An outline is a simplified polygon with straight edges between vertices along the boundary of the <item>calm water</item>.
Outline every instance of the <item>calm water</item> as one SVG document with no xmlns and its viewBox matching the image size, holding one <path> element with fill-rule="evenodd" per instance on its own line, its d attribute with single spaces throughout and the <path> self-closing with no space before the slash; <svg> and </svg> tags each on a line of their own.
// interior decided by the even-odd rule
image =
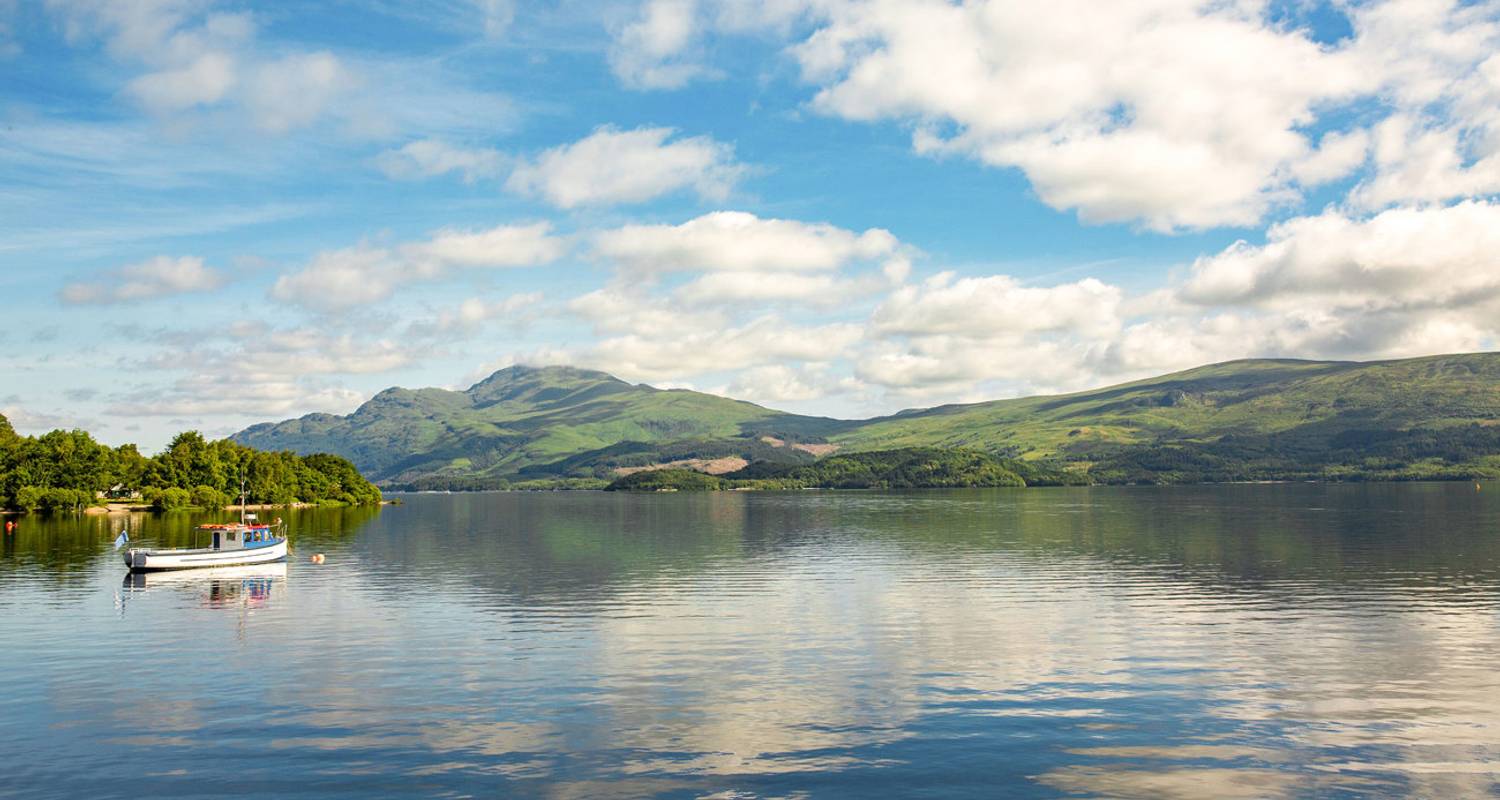
<svg viewBox="0 0 1500 800">
<path fill-rule="evenodd" d="M 1500 793 L 1500 485 L 1431 484 L 1399 486 L 1245 486 L 1206 488 L 625 496 L 597 493 L 408 496 L 404 507 L 293 515 L 295 559 L 280 570 L 129 580 L 109 544 L 119 520 L 25 518 L 0 551 L 0 796 L 360 796 L 975 797 L 1138 796 L 1142 797 L 1481 796 Z M 186 545 L 194 518 L 136 516 L 137 538 Z"/>
</svg>

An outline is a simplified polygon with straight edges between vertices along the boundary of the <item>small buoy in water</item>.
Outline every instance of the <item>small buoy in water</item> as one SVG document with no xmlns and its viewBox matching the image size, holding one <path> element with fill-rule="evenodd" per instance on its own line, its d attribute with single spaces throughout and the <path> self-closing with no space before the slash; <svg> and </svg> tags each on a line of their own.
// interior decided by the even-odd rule
<svg viewBox="0 0 1500 800">
<path fill-rule="evenodd" d="M 316 564 L 320 564 L 324 563 L 325 557 L 323 553 L 319 553 L 311 556 L 310 561 Z"/>
</svg>

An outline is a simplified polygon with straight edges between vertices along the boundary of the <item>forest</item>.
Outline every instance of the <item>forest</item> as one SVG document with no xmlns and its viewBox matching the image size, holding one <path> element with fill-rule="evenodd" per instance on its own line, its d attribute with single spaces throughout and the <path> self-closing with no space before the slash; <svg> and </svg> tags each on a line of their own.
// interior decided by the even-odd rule
<svg viewBox="0 0 1500 800">
<path fill-rule="evenodd" d="M 301 456 L 291 452 L 263 452 L 226 439 L 210 441 L 197 432 L 180 433 L 161 454 L 146 457 L 132 444 L 111 448 L 81 430 L 57 430 L 34 437 L 18 435 L 6 418 L 0 415 L 0 508 L 24 511 L 77 511 L 100 504 L 103 497 L 140 498 L 141 502 L 163 510 L 191 507 L 218 508 L 238 501 L 242 479 L 249 504 L 312 503 L 358 505 L 380 503 L 382 493 L 342 457 L 324 454 Z"/>
<path fill-rule="evenodd" d="M 799 489 L 803 488 L 876 489 L 1013 487 L 1086 483 L 1086 478 L 1052 466 L 1001 458 L 984 452 L 959 448 L 907 448 L 892 450 L 834 455 L 806 465 L 757 461 L 736 472 L 715 476 L 679 469 L 666 469 L 633 473 L 618 479 L 608 486 L 611 490 L 642 491 L 739 489 Z"/>
</svg>

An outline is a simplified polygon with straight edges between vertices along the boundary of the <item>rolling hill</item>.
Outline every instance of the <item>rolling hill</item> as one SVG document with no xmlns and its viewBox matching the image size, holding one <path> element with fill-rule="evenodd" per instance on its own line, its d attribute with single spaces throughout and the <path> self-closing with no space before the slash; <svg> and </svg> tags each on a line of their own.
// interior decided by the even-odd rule
<svg viewBox="0 0 1500 800">
<path fill-rule="evenodd" d="M 573 368 L 512 366 L 463 391 L 394 388 L 383 391 L 346 417 L 318 413 L 282 423 L 257 425 L 233 435 L 235 440 L 262 449 L 336 453 L 349 459 L 381 484 L 463 488 L 492 485 L 501 480 L 604 475 L 615 469 L 674 461 L 774 458 L 811 461 L 812 455 L 785 445 L 777 447 L 760 440 L 764 437 L 783 442 L 809 436 L 816 439 L 847 424 L 835 420 L 787 414 L 745 402 L 687 390 L 665 390 L 628 383 L 601 372 Z"/>
<path fill-rule="evenodd" d="M 560 367 L 508 367 L 465 391 L 388 389 L 348 416 L 317 415 L 249 428 L 233 438 L 257 448 L 331 452 L 346 456 L 379 483 L 401 486 L 473 488 L 535 478 L 608 478 L 636 468 L 670 465 L 725 473 L 744 463 L 762 461 L 793 466 L 827 454 L 930 447 L 971 449 L 1058 466 L 1100 482 L 1165 482 L 1274 479 L 1457 478 L 1500 474 L 1500 352 L 1373 362 L 1270 360 L 1234 361 L 1086 392 L 937 407 L 858 422 L 795 415 L 708 394 L 630 384 L 600 372 Z"/>
</svg>

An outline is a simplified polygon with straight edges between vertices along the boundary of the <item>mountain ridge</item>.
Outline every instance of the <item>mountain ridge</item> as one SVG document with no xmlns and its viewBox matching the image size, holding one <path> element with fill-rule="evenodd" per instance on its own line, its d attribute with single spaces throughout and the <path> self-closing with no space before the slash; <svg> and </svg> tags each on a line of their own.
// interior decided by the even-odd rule
<svg viewBox="0 0 1500 800">
<path fill-rule="evenodd" d="M 384 485 L 481 486 L 538 478 L 609 478 L 619 470 L 679 461 L 736 458 L 798 464 L 834 449 L 849 452 L 925 447 L 975 449 L 1015 458 L 1056 461 L 1098 479 L 1119 482 L 1316 477 L 1339 478 L 1354 474 L 1397 476 L 1463 468 L 1477 474 L 1500 466 L 1500 442 L 1492 450 L 1486 436 L 1500 431 L 1500 353 L 1473 353 L 1363 362 L 1292 359 L 1240 359 L 1083 391 L 913 409 L 862 421 L 793 414 L 707 393 L 629 383 L 604 372 L 571 367 L 508 366 L 464 389 L 385 389 L 347 416 L 320 414 L 252 426 L 232 438 L 260 448 L 332 452 L 349 458 Z M 1393 444 L 1394 434 L 1441 439 L 1469 460 L 1446 459 L 1437 445 Z M 1189 469 L 1157 469 L 1139 462 L 1148 455 L 1158 461 L 1197 464 Z M 1292 453 L 1321 471 L 1300 472 Z M 818 443 L 819 448 L 788 448 L 788 443 Z"/>
</svg>

